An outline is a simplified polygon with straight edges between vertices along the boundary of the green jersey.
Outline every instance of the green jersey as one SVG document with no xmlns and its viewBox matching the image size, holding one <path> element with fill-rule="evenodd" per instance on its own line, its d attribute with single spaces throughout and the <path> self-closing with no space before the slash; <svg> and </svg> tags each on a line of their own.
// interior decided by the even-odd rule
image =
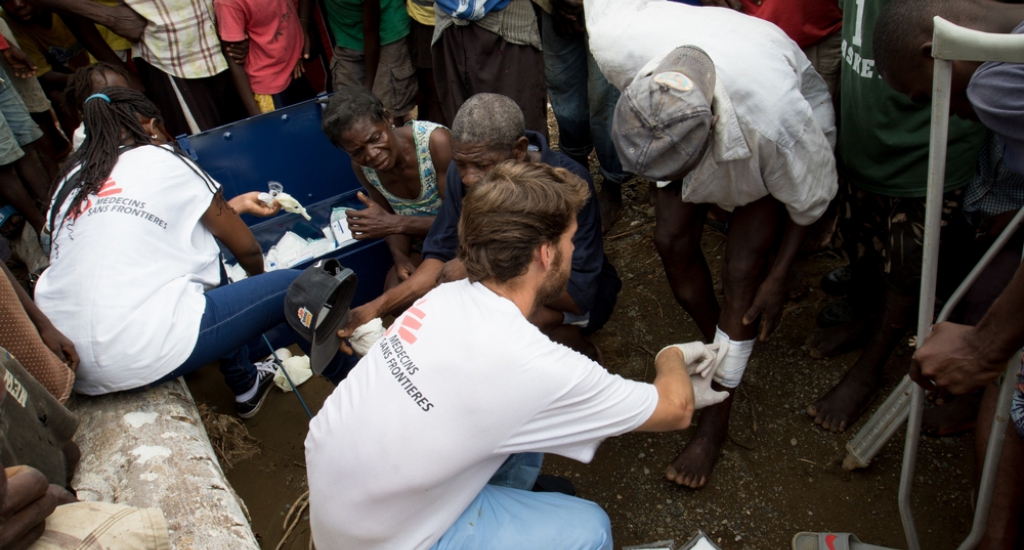
<svg viewBox="0 0 1024 550">
<path fill-rule="evenodd" d="M 912 103 L 909 98 L 893 90 L 882 80 L 874 66 L 872 45 L 873 27 L 879 13 L 888 0 L 842 0 L 844 8 L 840 105 L 837 152 L 837 163 L 840 176 L 859 188 L 882 195 L 897 197 L 926 197 L 931 107 Z M 947 191 L 967 185 L 974 173 L 978 154 L 985 130 L 980 124 L 951 116 L 949 127 L 949 139 L 945 185 Z"/>
<path fill-rule="evenodd" d="M 379 1 L 381 6 L 380 31 L 380 42 L 382 46 L 392 43 L 408 35 L 410 31 L 410 19 L 407 12 L 404 0 L 326 0 L 329 23 L 335 40 L 335 45 L 344 48 L 363 52 L 364 48 L 362 1 Z"/>
</svg>

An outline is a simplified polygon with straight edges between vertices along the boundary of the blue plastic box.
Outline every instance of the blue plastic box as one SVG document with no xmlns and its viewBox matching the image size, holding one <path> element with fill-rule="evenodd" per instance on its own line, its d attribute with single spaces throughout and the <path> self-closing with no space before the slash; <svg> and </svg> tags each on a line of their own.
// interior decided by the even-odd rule
<svg viewBox="0 0 1024 550">
<path fill-rule="evenodd" d="M 178 137 L 179 147 L 221 184 L 227 198 L 251 191 L 267 192 L 267 181 L 281 182 L 284 190 L 302 203 L 313 219 L 309 223 L 299 215 L 283 213 L 268 219 L 243 216 L 266 252 L 289 230 L 302 235 L 321 232 L 321 228 L 329 225 L 330 211 L 337 206 L 365 208 L 355 195 L 362 187 L 352 172 L 350 158 L 344 151 L 333 146 L 321 130 L 322 97 L 190 136 Z M 344 266 L 355 270 L 359 280 L 352 307 L 368 302 L 381 294 L 385 277 L 392 264 L 390 252 L 382 239 L 355 242 L 321 257 L 334 257 Z M 291 338 L 276 329 L 270 336 L 275 346 L 286 345 Z M 303 269 L 314 263 L 314 258 L 291 267 L 295 269 Z"/>
</svg>

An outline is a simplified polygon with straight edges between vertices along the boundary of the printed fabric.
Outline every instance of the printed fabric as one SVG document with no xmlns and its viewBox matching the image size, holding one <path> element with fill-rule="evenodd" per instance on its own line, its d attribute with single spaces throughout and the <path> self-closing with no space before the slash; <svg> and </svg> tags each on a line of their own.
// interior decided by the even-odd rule
<svg viewBox="0 0 1024 550">
<path fill-rule="evenodd" d="M 125 0 L 128 6 L 148 20 L 137 53 L 142 59 L 162 71 L 179 78 L 190 79 L 211 77 L 226 70 L 228 66 L 222 51 L 215 24 L 215 11 L 212 0 Z"/>
<path fill-rule="evenodd" d="M 1012 172 L 1003 161 L 1002 151 L 996 135 L 990 131 L 985 138 L 978 159 L 976 174 L 964 190 L 963 207 L 964 214 L 973 227 L 977 228 L 990 217 L 1006 212 L 1024 207 L 1024 175 Z"/>
<path fill-rule="evenodd" d="M 416 149 L 419 177 L 421 183 L 420 194 L 416 199 L 405 199 L 392 194 L 382 184 L 375 170 L 367 167 L 362 167 L 363 172 L 367 179 L 377 190 L 381 192 L 398 215 L 417 216 L 436 216 L 442 203 L 442 199 L 437 189 L 437 174 L 431 156 L 429 147 L 430 135 L 436 129 L 445 127 L 432 122 L 414 120 L 405 124 L 412 127 Z"/>
<path fill-rule="evenodd" d="M 472 21 L 476 21 L 481 19 L 491 12 L 503 9 L 509 4 L 510 0 L 436 0 L 436 7 L 452 17 L 458 19 Z"/>
</svg>

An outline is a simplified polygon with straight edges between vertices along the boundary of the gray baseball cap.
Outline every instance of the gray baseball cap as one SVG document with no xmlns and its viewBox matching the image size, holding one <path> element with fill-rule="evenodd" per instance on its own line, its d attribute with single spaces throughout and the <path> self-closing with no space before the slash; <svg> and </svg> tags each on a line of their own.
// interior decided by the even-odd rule
<svg viewBox="0 0 1024 550">
<path fill-rule="evenodd" d="M 663 180 L 675 178 L 693 168 L 703 157 L 710 143 L 713 116 L 711 107 L 716 75 L 714 64 L 709 56 L 701 49 L 693 46 L 681 46 L 670 52 L 651 69 L 644 68 L 623 91 L 614 111 L 612 137 L 624 170 L 651 180 Z"/>
</svg>

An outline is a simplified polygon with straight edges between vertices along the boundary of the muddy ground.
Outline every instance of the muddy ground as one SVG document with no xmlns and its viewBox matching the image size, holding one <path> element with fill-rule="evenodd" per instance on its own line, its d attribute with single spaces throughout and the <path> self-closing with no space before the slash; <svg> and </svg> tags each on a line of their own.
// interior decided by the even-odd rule
<svg viewBox="0 0 1024 550">
<path fill-rule="evenodd" d="M 806 414 L 806 407 L 834 385 L 857 357 L 856 352 L 825 360 L 809 359 L 803 343 L 815 327 L 815 315 L 829 300 L 816 286 L 822 274 L 843 263 L 837 254 L 827 251 L 803 257 L 795 265 L 812 287 L 804 297 L 788 304 L 781 325 L 768 342 L 757 345 L 736 398 L 728 440 L 707 486 L 695 491 L 666 481 L 662 472 L 694 433 L 694 429 L 668 434 L 629 434 L 605 441 L 589 465 L 552 455 L 546 457 L 545 472 L 570 478 L 581 497 L 598 502 L 611 517 L 616 547 L 674 538 L 678 547 L 702 528 L 724 550 L 784 549 L 799 530 L 853 532 L 864 542 L 895 548 L 906 547 L 897 502 L 904 433 L 901 429 L 867 469 L 848 473 L 842 467 L 846 443 L 883 400 L 879 397 L 852 430 L 838 435 L 821 430 Z M 591 338 L 602 349 L 607 369 L 630 379 L 653 381 L 653 355 L 665 345 L 701 339 L 695 324 L 674 300 L 652 241 L 654 221 L 646 183 L 635 179 L 622 189 L 626 207 L 623 217 L 605 236 L 605 249 L 624 283 L 611 321 Z M 253 527 L 264 549 L 275 549 L 283 537 L 286 512 L 306 490 L 303 443 L 309 420 L 295 396 L 274 389 L 262 411 L 245 424 L 261 451 L 232 465 L 227 476 L 249 509 Z M 922 439 L 913 501 L 922 548 L 937 550 L 956 548 L 970 530 L 972 510 L 973 437 L 970 433 L 952 437 Z M 218 371 L 211 365 L 187 378 L 196 400 L 229 415 L 234 408 Z M 882 395 L 887 395 L 907 371 L 911 350 L 904 341 L 889 361 Z M 726 237 L 706 228 L 702 245 L 714 275 L 720 272 Z M 333 388 L 325 379 L 315 377 L 299 389 L 314 415 Z M 308 516 L 305 512 L 282 548 L 299 550 L 309 548 Z M 557 128 L 549 115 L 552 143 L 557 143 Z"/>
<path fill-rule="evenodd" d="M 616 547 L 671 538 L 681 543 L 702 528 L 724 549 L 786 549 L 796 531 L 850 531 L 866 542 L 898 548 L 905 545 L 896 500 L 902 452 L 902 429 L 868 469 L 849 473 L 840 467 L 850 434 L 831 434 L 816 427 L 804 411 L 807 405 L 838 381 L 857 353 L 826 360 L 810 360 L 802 344 L 815 326 L 815 314 L 828 300 L 815 286 L 821 275 L 842 262 L 831 251 L 801 259 L 797 266 L 813 287 L 804 298 L 790 303 L 780 328 L 767 343 L 757 345 L 734 407 L 729 440 L 707 486 L 697 491 L 679 487 L 664 480 L 663 471 L 695 431 L 664 434 L 630 434 L 604 442 L 591 465 L 548 455 L 544 471 L 572 479 L 581 497 L 597 502 L 611 515 Z M 666 344 L 699 339 L 695 324 L 674 301 L 652 242 L 653 217 L 649 212 L 646 186 L 637 184 L 625 188 L 626 214 L 606 236 L 606 249 L 625 283 L 609 325 L 593 337 L 611 371 L 636 380 L 654 380 L 653 354 Z M 258 455 L 233 465 L 227 475 L 247 505 L 263 548 L 275 548 L 283 534 L 282 522 L 289 507 L 305 490 L 303 443 L 308 420 L 295 396 L 274 390 L 261 414 L 245 424 L 262 449 Z M 914 497 L 923 549 L 955 548 L 970 528 L 973 462 L 971 435 L 923 440 Z M 230 414 L 230 398 L 216 369 L 209 366 L 188 380 L 197 400 Z M 890 390 L 907 370 L 911 350 L 903 344 L 889 362 L 885 391 Z M 314 379 L 299 388 L 314 415 L 332 388 L 321 379 Z M 718 273 L 726 238 L 708 228 L 702 243 L 714 273 Z M 301 521 L 282 548 L 308 548 L 308 521 Z"/>
</svg>

